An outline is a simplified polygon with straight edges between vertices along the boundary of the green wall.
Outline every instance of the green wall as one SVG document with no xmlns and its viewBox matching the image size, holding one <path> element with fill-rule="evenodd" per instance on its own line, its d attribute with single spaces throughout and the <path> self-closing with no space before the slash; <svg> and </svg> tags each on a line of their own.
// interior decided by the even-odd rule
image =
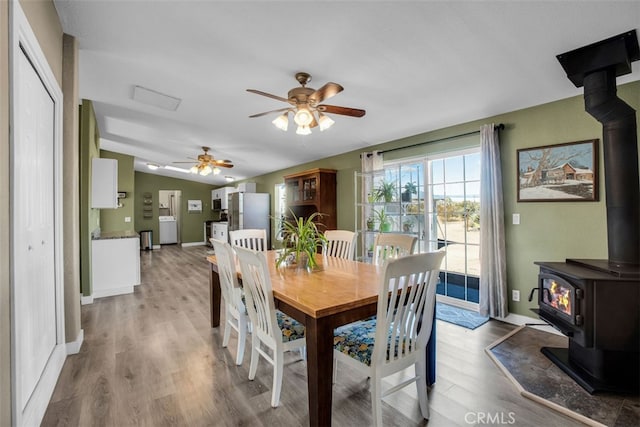
<svg viewBox="0 0 640 427">
<path fill-rule="evenodd" d="M 116 159 L 118 162 L 118 192 L 126 192 L 126 198 L 119 199 L 119 203 L 123 206 L 116 209 L 100 209 L 100 227 L 102 231 L 135 231 L 134 212 L 135 178 L 134 165 L 134 157 L 127 155 L 101 150 L 100 157 L 103 158 Z M 124 221 L 128 217 L 130 222 Z"/>
<path fill-rule="evenodd" d="M 100 210 L 91 208 L 91 166 L 93 158 L 99 157 L 99 143 L 100 137 L 92 102 L 84 99 L 80 108 L 80 132 L 79 136 L 80 150 L 80 250 L 81 288 L 84 297 L 92 295 L 91 270 L 91 235 L 93 231 L 100 227 Z"/>
<path fill-rule="evenodd" d="M 181 243 L 204 242 L 204 221 L 214 219 L 213 213 L 211 209 L 211 190 L 215 187 L 212 185 L 140 172 L 135 172 L 134 218 L 136 231 L 147 230 L 153 230 L 153 245 L 159 245 L 159 226 L 158 219 L 159 213 L 158 198 L 160 190 L 181 190 L 181 205 L 180 209 L 181 225 Z M 143 218 L 143 195 L 148 192 L 152 194 L 153 218 Z M 187 200 L 202 200 L 202 213 L 187 213 Z"/>
<path fill-rule="evenodd" d="M 536 202 L 518 203 L 516 194 L 517 172 L 517 149 L 591 139 L 600 139 L 600 154 L 602 151 L 602 126 L 584 111 L 584 102 L 581 94 L 575 97 L 491 117 L 369 147 L 366 151 L 382 150 L 419 143 L 478 130 L 483 123 L 505 123 L 506 129 L 500 132 L 501 160 L 502 164 L 509 300 L 513 289 L 520 290 L 521 302 L 509 301 L 509 310 L 513 313 L 533 317 L 529 309 L 536 306 L 535 302 L 529 302 L 525 299 L 531 288 L 537 285 L 537 271 L 534 261 L 563 261 L 567 258 L 607 258 L 606 211 L 602 153 L 599 161 L 600 200 L 596 202 Z M 282 183 L 284 175 L 317 167 L 337 169 L 337 188 L 338 228 L 354 230 L 354 171 L 359 171 L 361 166 L 359 155 L 362 149 L 256 177 L 250 180 L 257 182 L 257 191 L 274 193 L 274 184 Z M 471 136 L 431 144 L 386 154 L 385 161 L 455 150 L 479 144 L 479 136 Z M 618 86 L 618 96 L 638 111 L 640 107 L 640 81 Z M 512 213 L 521 214 L 521 225 L 511 225 Z"/>
</svg>

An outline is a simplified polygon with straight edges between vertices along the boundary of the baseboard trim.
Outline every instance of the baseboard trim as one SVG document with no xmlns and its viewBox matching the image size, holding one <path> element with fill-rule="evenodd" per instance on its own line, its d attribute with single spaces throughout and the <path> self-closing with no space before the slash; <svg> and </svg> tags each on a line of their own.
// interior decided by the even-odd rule
<svg viewBox="0 0 640 427">
<path fill-rule="evenodd" d="M 69 342 L 66 343 L 66 349 L 67 355 L 70 355 L 79 353 L 81 347 L 84 339 L 84 331 L 85 330 L 81 329 L 80 330 L 77 337 L 75 341 Z"/>
<path fill-rule="evenodd" d="M 82 295 L 81 298 L 81 305 L 88 305 L 93 303 L 93 297 L 92 295 L 86 296 Z"/>
<path fill-rule="evenodd" d="M 184 247 L 201 246 L 205 246 L 206 244 L 204 241 L 202 242 L 193 242 L 181 243 L 181 246 Z"/>
</svg>

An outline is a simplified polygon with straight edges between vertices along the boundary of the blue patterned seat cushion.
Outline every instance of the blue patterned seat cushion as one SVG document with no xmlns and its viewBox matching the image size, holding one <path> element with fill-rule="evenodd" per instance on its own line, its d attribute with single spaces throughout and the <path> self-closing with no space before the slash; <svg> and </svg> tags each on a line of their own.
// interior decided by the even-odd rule
<svg viewBox="0 0 640 427">
<path fill-rule="evenodd" d="M 279 328 L 282 330 L 283 342 L 293 341 L 300 338 L 304 338 L 305 334 L 305 329 L 304 325 L 287 315 L 281 312 L 280 310 L 276 310 L 276 316 Z"/>
<path fill-rule="evenodd" d="M 365 320 L 356 322 L 342 326 L 334 330 L 334 349 L 359 361 L 369 366 L 371 365 L 371 359 L 374 346 L 376 331 L 376 316 Z M 399 346 L 397 337 L 394 354 L 397 358 Z M 405 342 L 403 341 L 400 351 L 404 352 Z M 387 357 L 389 356 L 387 350 Z"/>
</svg>

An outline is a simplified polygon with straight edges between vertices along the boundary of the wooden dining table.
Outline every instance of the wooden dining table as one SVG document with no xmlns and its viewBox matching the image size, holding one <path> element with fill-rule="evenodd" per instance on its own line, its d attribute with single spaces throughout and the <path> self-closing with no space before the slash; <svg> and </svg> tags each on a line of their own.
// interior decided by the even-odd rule
<svg viewBox="0 0 640 427">
<path fill-rule="evenodd" d="M 338 327 L 376 314 L 379 284 L 382 266 L 320 255 L 316 255 L 318 267 L 310 271 L 294 266 L 276 267 L 277 251 L 267 251 L 266 254 L 276 307 L 283 312 L 305 325 L 309 414 L 310 426 L 330 426 L 332 415 L 333 335 L 333 330 Z M 216 259 L 215 255 L 206 257 L 210 264 L 210 279 L 211 327 L 219 327 L 221 293 Z M 434 366 L 433 361 L 429 360 L 429 365 Z"/>
</svg>

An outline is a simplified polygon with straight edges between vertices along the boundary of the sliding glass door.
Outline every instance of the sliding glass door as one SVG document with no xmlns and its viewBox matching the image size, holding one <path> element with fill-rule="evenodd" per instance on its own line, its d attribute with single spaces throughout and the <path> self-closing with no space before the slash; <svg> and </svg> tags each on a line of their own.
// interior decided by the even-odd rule
<svg viewBox="0 0 640 427">
<path fill-rule="evenodd" d="M 442 266 L 441 279 L 436 292 L 445 297 L 477 304 L 479 300 L 479 281 L 480 271 L 479 248 L 480 226 L 480 156 L 479 149 L 471 149 L 427 158 L 426 212 L 429 225 L 429 247 L 438 249 L 446 246 L 446 256 Z"/>
</svg>

